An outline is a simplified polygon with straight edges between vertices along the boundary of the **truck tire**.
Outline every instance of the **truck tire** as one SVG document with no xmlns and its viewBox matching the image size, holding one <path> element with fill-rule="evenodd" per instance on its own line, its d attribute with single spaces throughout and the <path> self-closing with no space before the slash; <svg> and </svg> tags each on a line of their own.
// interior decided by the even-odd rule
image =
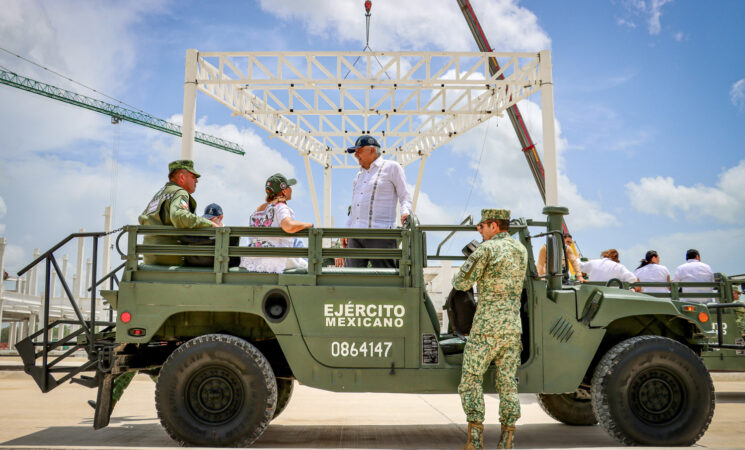
<svg viewBox="0 0 745 450">
<path fill-rule="evenodd" d="M 294 379 L 286 378 L 276 378 L 277 390 L 277 403 L 274 414 L 273 419 L 279 416 L 284 410 L 289 403 L 291 397 L 293 392 L 294 383 Z"/>
<path fill-rule="evenodd" d="M 554 419 L 567 425 L 578 426 L 590 426 L 598 423 L 593 410 L 590 392 L 586 389 L 579 389 L 574 393 L 550 394 L 537 394 L 538 403 L 547 414 Z"/>
<path fill-rule="evenodd" d="M 162 367 L 156 386 L 155 399 L 159 419 L 166 432 L 181 445 L 198 446 L 248 446 L 261 436 L 274 414 L 277 400 L 277 387 L 274 374 L 268 361 L 256 347 L 241 338 L 222 334 L 211 334 L 195 338 L 185 343 L 172 352 Z"/>
<path fill-rule="evenodd" d="M 677 341 L 657 336 L 638 336 L 623 341 L 612 348 L 604 355 L 595 370 L 592 380 L 592 406 L 599 423 L 613 438 L 625 445 L 667 446 L 691 446 L 701 438 L 710 424 L 715 409 L 715 399 L 713 382 L 701 359 L 690 349 Z"/>
</svg>

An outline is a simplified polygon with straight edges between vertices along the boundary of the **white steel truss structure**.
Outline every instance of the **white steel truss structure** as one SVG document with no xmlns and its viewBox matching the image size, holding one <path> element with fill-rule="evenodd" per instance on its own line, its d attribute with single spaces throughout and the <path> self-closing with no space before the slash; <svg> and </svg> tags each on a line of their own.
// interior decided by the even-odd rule
<svg viewBox="0 0 745 450">
<path fill-rule="evenodd" d="M 550 114 L 550 144 L 544 139 L 544 153 L 553 152 L 553 101 L 550 53 L 442 52 L 201 52 L 187 50 L 182 159 L 193 159 L 193 141 L 187 134 L 193 132 L 197 89 L 225 105 L 234 113 L 244 117 L 296 149 L 305 161 L 317 222 L 321 222 L 309 160 L 317 161 L 324 169 L 324 225 L 330 226 L 331 170 L 337 168 L 358 168 L 357 161 L 345 150 L 362 134 L 373 135 L 381 144 L 383 154 L 405 165 L 421 159 L 414 197 L 415 206 L 425 162 L 432 151 L 531 95 L 541 90 L 544 113 L 544 133 L 546 129 L 546 113 Z M 489 71 L 490 58 L 498 58 L 501 69 L 493 75 Z M 546 155 L 547 183 L 550 160 L 554 155 Z"/>
</svg>

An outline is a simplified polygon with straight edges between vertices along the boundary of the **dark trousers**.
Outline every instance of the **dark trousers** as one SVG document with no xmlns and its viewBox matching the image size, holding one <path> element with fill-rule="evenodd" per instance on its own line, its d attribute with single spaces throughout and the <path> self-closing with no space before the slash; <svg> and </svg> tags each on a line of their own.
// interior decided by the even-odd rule
<svg viewBox="0 0 745 450">
<path fill-rule="evenodd" d="M 397 248 L 397 239 L 360 239 L 350 238 L 348 241 L 348 248 L 368 248 L 391 249 Z M 345 267 L 368 268 L 368 261 L 372 268 L 397 268 L 396 261 L 392 259 L 349 259 L 345 259 Z"/>
</svg>

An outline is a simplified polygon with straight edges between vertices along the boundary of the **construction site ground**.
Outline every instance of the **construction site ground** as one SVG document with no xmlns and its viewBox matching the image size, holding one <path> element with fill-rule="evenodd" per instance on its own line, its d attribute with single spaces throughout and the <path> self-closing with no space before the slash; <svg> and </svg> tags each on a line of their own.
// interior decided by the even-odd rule
<svg viewBox="0 0 745 450">
<path fill-rule="evenodd" d="M 293 396 L 287 409 L 271 423 L 253 448 L 280 448 L 425 449 L 459 449 L 464 443 L 466 426 L 458 395 L 377 394 L 373 393 L 332 393 L 296 384 Z M 33 380 L 20 369 L 20 359 L 6 356 L 0 359 L 0 447 L 61 448 L 126 447 L 143 448 L 176 447 L 177 443 L 170 439 L 160 425 L 154 405 L 154 383 L 145 375 L 136 376 L 120 402 L 116 405 L 109 427 L 96 431 L 91 427 L 93 412 L 86 400 L 95 399 L 95 391 L 79 385 L 64 385 L 43 395 Z M 522 415 L 516 437 L 516 448 L 611 448 L 619 445 L 598 426 L 572 427 L 556 422 L 543 412 L 532 394 L 521 394 Z M 716 411 L 709 429 L 697 445 L 709 448 L 732 448 L 745 446 L 745 374 L 713 374 L 716 391 Z M 495 448 L 498 440 L 498 399 L 496 395 L 486 395 L 486 448 Z"/>
</svg>

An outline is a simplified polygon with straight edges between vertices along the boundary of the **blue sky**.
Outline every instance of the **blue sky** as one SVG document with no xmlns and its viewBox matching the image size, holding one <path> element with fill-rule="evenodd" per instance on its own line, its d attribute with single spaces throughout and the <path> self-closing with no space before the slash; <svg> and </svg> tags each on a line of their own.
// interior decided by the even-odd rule
<svg viewBox="0 0 745 450">
<path fill-rule="evenodd" d="M 560 154 L 560 200 L 572 210 L 567 221 L 585 256 L 594 257 L 610 246 L 620 249 L 622 262 L 633 269 L 646 250 L 657 249 L 670 269 L 681 263 L 686 249 L 696 247 L 714 270 L 732 274 L 745 272 L 745 67 L 745 3 L 734 0 L 702 3 L 686 1 L 476 1 L 472 3 L 495 51 L 552 50 L 555 106 Z M 154 1 L 150 2 L 6 1 L 0 15 L 0 45 L 159 117 L 180 120 L 183 97 L 184 55 L 187 47 L 207 51 L 315 50 L 360 51 L 364 46 L 363 1 L 288 0 L 242 2 Z M 107 117 L 0 85 L 0 130 L 4 142 L 0 149 L 0 235 L 9 239 L 5 265 L 15 270 L 30 260 L 33 247 L 46 248 L 76 229 L 101 230 L 104 206 L 114 204 L 116 226 L 134 222 L 154 192 L 165 182 L 166 163 L 180 156 L 179 139 L 126 123 L 111 125 Z M 504 117 L 475 129 L 434 152 L 425 169 L 419 215 L 427 223 L 454 223 L 484 207 L 508 207 L 514 214 L 538 218 L 542 204 L 509 122 Z M 198 129 L 238 142 L 249 151 L 244 158 L 197 145 L 195 163 L 203 174 L 195 196 L 201 206 L 218 201 L 226 211 L 228 224 L 242 225 L 261 200 L 263 180 L 278 170 L 300 180 L 292 205 L 298 217 L 312 220 L 313 215 L 303 163 L 295 151 L 202 94 L 197 99 Z M 370 45 L 375 50 L 475 51 L 476 47 L 455 1 L 374 1 Z M 0 65 L 17 73 L 90 95 L 94 94 L 0 51 Z M 336 224 L 343 224 L 353 170 L 334 173 L 333 201 Z M 540 142 L 540 95 L 519 104 L 534 139 Z M 417 163 L 406 168 L 409 184 L 416 181 Z M 321 182 L 321 170 L 314 166 L 316 185 Z"/>
</svg>

